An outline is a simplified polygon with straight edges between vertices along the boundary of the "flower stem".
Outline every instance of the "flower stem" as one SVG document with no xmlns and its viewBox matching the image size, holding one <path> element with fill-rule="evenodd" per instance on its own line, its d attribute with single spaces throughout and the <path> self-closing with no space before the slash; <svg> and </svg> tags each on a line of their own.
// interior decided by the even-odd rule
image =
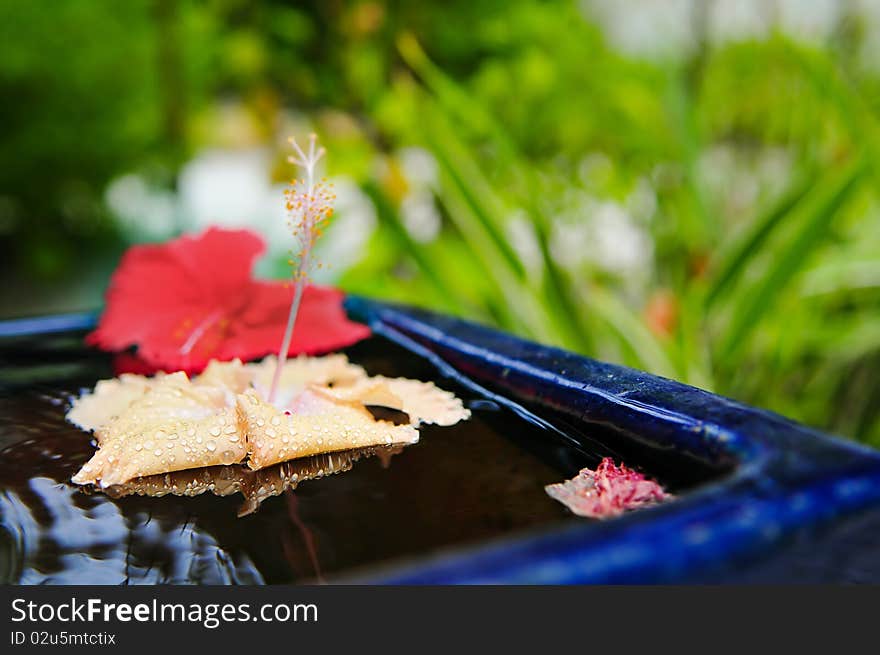
<svg viewBox="0 0 880 655">
<path fill-rule="evenodd" d="M 277 357 L 277 361 L 267 401 L 272 403 L 276 394 L 282 371 L 288 355 L 294 327 L 303 295 L 306 280 L 303 271 L 307 270 L 308 260 L 308 253 L 305 253 L 300 262 L 296 278 L 294 295 L 289 314 L 287 324 L 282 343 Z"/>
</svg>

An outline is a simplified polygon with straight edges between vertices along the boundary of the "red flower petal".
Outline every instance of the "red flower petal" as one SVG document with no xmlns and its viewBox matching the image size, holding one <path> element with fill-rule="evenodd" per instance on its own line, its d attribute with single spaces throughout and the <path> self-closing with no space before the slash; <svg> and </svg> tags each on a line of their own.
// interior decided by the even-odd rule
<svg viewBox="0 0 880 655">
<path fill-rule="evenodd" d="M 281 343 L 294 290 L 292 284 L 264 282 L 254 286 L 255 300 L 240 317 L 218 354 L 219 359 L 231 359 L 235 357 L 250 359 L 277 352 Z M 349 321 L 341 305 L 345 294 L 333 288 L 309 285 L 305 288 L 294 331 L 289 354 L 313 354 L 331 351 L 352 344 L 369 336 L 370 331 L 367 326 Z"/>
<path fill-rule="evenodd" d="M 112 363 L 114 374 L 117 376 L 127 373 L 139 375 L 151 375 L 162 369 L 149 364 L 132 352 L 126 351 L 117 353 L 113 356 Z M 188 375 L 196 371 L 186 371 Z"/>
<path fill-rule="evenodd" d="M 582 469 L 575 478 L 545 487 L 546 492 L 553 498 L 564 504 L 576 515 L 593 518 L 606 518 L 618 515 L 628 510 L 658 503 L 671 498 L 659 484 L 628 468 L 623 464 L 618 468 L 611 458 L 604 458 L 594 472 L 588 468 Z"/>
<path fill-rule="evenodd" d="M 198 371 L 211 359 L 257 358 L 277 351 L 282 339 L 293 291 L 292 286 L 280 283 L 255 281 L 251 277 L 252 263 L 264 249 L 264 242 L 251 231 L 210 228 L 198 236 L 184 236 L 162 245 L 141 245 L 130 248 L 114 274 L 106 297 L 107 305 L 96 330 L 87 336 L 87 342 L 107 350 L 118 351 L 137 345 L 137 363 L 152 369 Z M 369 335 L 368 327 L 348 321 L 341 306 L 343 295 L 337 290 L 306 286 L 289 354 L 325 352 L 349 345 Z"/>
</svg>

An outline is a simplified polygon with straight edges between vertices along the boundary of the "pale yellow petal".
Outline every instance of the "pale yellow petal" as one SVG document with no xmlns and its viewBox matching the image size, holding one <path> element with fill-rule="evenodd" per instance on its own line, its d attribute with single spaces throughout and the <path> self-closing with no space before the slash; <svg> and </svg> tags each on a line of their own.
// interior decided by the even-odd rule
<svg viewBox="0 0 880 655">
<path fill-rule="evenodd" d="M 425 382 L 403 378 L 386 378 L 378 376 L 372 379 L 386 381 L 392 394 L 402 399 L 402 410 L 409 415 L 414 425 L 422 423 L 434 424 L 442 426 L 450 426 L 469 418 L 471 413 L 453 393 L 442 389 L 430 382 Z"/>
<path fill-rule="evenodd" d="M 378 406 L 403 411 L 404 401 L 392 392 L 387 381 L 374 378 L 367 378 L 352 385 L 330 387 L 315 385 L 309 387 L 310 391 L 324 398 L 335 402 L 362 407 L 369 406 Z"/>
<path fill-rule="evenodd" d="M 250 391 L 238 396 L 238 405 L 242 422 L 246 427 L 250 453 L 248 465 L 255 470 L 279 462 L 324 453 L 379 445 L 410 444 L 418 441 L 418 432 L 410 425 L 396 426 L 389 422 L 377 421 L 365 410 L 321 398 L 307 391 L 299 395 L 308 399 L 308 410 L 287 414 L 267 403 L 255 392 Z"/>
<path fill-rule="evenodd" d="M 125 374 L 117 378 L 98 381 L 93 391 L 74 400 L 71 408 L 66 415 L 67 420 L 82 429 L 90 431 L 98 429 L 116 418 L 136 399 L 141 397 L 154 382 L 154 378 L 147 378 L 143 376 Z"/>
<path fill-rule="evenodd" d="M 127 418 L 142 424 L 160 423 L 164 420 L 191 420 L 204 419 L 216 414 L 222 409 L 231 405 L 227 400 L 226 391 L 220 388 L 194 385 L 183 371 L 156 378 L 141 396 L 133 400 L 117 420 Z M 97 430 L 102 439 L 106 439 L 112 424 Z"/>
<path fill-rule="evenodd" d="M 196 386 L 204 386 L 215 387 L 226 390 L 233 394 L 243 393 L 250 385 L 253 377 L 253 371 L 243 364 L 240 359 L 223 362 L 215 360 L 211 360 L 205 370 L 192 381 Z"/>
<path fill-rule="evenodd" d="M 241 462 L 247 454 L 247 446 L 238 422 L 238 416 L 235 408 L 225 408 L 217 413 L 203 418 L 154 420 L 129 412 L 107 426 L 100 448 L 71 480 L 79 484 L 99 484 L 103 487 L 124 483 L 134 478 L 175 471 L 224 464 Z"/>
<path fill-rule="evenodd" d="M 323 454 L 394 444 L 410 444 L 418 441 L 417 426 L 423 422 L 449 426 L 471 415 L 458 398 L 430 383 L 400 378 L 368 377 L 361 367 L 351 364 L 343 354 L 320 357 L 299 357 L 288 361 L 282 370 L 280 392 L 272 405 L 265 401 L 274 372 L 275 359 L 271 357 L 258 364 L 242 364 L 239 360 L 212 363 L 192 381 L 182 372 L 148 378 L 130 375 L 99 382 L 93 393 L 76 400 L 67 418 L 84 428 L 95 430 L 100 448 L 73 480 L 79 484 L 96 483 L 103 487 L 122 484 L 136 478 L 245 461 L 254 471 L 282 462 Z M 399 425 L 375 419 L 366 406 L 388 407 L 408 414 L 411 425 Z M 183 493 L 200 493 L 202 475 L 184 474 Z M 228 481 L 228 494 L 239 489 L 233 478 Z"/>
<path fill-rule="evenodd" d="M 470 417 L 470 412 L 453 393 L 436 387 L 432 382 L 424 382 L 403 378 L 389 378 L 382 376 L 374 376 L 357 382 L 351 386 L 316 390 L 323 396 L 347 403 L 358 402 L 364 405 L 371 405 L 386 407 L 405 412 L 410 418 L 411 423 L 416 426 L 422 423 L 450 426 Z"/>
<path fill-rule="evenodd" d="M 279 406 L 286 406 L 298 393 L 311 384 L 328 385 L 349 385 L 367 377 L 365 370 L 361 367 L 350 363 L 344 354 L 333 354 L 320 357 L 308 357 L 303 355 L 287 360 L 282 370 L 274 403 Z M 273 356 L 269 356 L 259 363 L 245 365 L 252 376 L 253 386 L 264 399 L 268 397 L 275 371 L 277 359 Z"/>
</svg>

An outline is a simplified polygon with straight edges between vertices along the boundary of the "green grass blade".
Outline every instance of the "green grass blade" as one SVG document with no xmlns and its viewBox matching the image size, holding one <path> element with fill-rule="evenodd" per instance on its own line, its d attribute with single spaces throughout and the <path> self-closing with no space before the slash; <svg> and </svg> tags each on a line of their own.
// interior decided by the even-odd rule
<svg viewBox="0 0 880 655">
<path fill-rule="evenodd" d="M 788 215 L 790 220 L 800 222 L 792 239 L 779 247 L 767 271 L 747 291 L 735 307 L 727 328 L 721 337 L 718 352 L 721 361 L 730 361 L 746 342 L 754 329 L 765 315 L 772 310 L 776 296 L 804 265 L 809 255 L 822 241 L 839 209 L 844 205 L 861 176 L 863 169 L 861 162 L 856 162 L 833 176 L 810 194 L 810 202 L 797 213 Z"/>
<path fill-rule="evenodd" d="M 441 268 L 434 262 L 430 261 L 427 250 L 413 240 L 399 220 L 397 215 L 390 202 L 375 183 L 369 182 L 362 185 L 362 189 L 372 201 L 376 209 L 377 217 L 380 222 L 388 227 L 389 232 L 396 243 L 398 251 L 406 254 L 416 265 L 421 274 L 438 295 L 443 298 L 447 306 L 457 311 L 461 309 L 457 296 L 448 286 L 438 272 Z"/>
<path fill-rule="evenodd" d="M 586 309 L 596 315 L 611 328 L 636 359 L 634 365 L 650 372 L 670 378 L 676 378 L 678 371 L 662 345 L 646 326 L 643 321 L 613 295 L 607 291 L 598 287 L 592 287 L 588 293 L 585 304 Z"/>
<path fill-rule="evenodd" d="M 764 214 L 752 223 L 749 227 L 721 256 L 721 262 L 710 283 L 705 302 L 708 310 L 721 296 L 731 288 L 776 228 L 791 214 L 794 209 L 814 186 L 817 181 L 813 175 L 803 177 L 794 184 L 783 197 Z"/>
<path fill-rule="evenodd" d="M 461 125 L 486 135 L 490 138 L 497 154 L 497 165 L 505 167 L 511 178 L 519 181 L 512 187 L 530 190 L 537 188 L 533 166 L 524 162 L 515 143 L 499 123 L 484 106 L 432 62 L 412 35 L 404 34 L 398 41 L 398 49 L 406 62 L 420 77 L 437 100 L 444 113 Z M 545 274 L 540 282 L 540 290 L 551 310 L 550 315 L 565 345 L 583 352 L 590 352 L 593 344 L 584 323 L 577 318 L 579 314 L 567 286 L 564 273 L 560 270 L 549 249 L 549 225 L 547 219 L 537 207 L 533 193 L 527 193 L 516 198 L 517 204 L 523 204 L 534 226 Z M 463 158 L 454 160 L 465 166 L 469 172 L 458 181 L 479 182 L 479 187 L 470 197 L 486 197 L 488 184 L 481 175 L 475 173 L 476 163 Z M 497 221 L 483 220 L 491 231 Z M 496 235 L 495 240 L 501 242 L 503 248 L 508 244 Z"/>
<path fill-rule="evenodd" d="M 480 224 L 480 231 L 486 235 L 488 241 L 485 245 L 497 253 L 499 258 L 514 276 L 521 279 L 525 277 L 525 268 L 504 234 L 503 202 L 497 197 L 491 185 L 486 179 L 477 163 L 438 109 L 430 99 L 426 99 L 426 115 L 423 124 L 423 134 L 438 163 L 470 209 L 470 213 Z"/>
<path fill-rule="evenodd" d="M 803 296 L 819 296 L 870 289 L 880 289 L 880 258 L 876 259 L 861 259 L 827 262 L 807 272 L 804 277 L 803 286 Z"/>
<path fill-rule="evenodd" d="M 469 251 L 481 263 L 487 279 L 493 283 L 496 290 L 496 298 L 503 299 L 495 308 L 505 315 L 504 327 L 520 331 L 548 343 L 561 344 L 562 340 L 549 317 L 548 308 L 541 300 L 506 263 L 504 258 L 486 229 L 485 225 L 476 214 L 476 207 L 467 194 L 462 190 L 461 179 L 450 178 L 451 163 L 442 161 L 438 158 L 441 179 L 444 189 L 441 200 L 449 216 L 460 232 Z"/>
</svg>

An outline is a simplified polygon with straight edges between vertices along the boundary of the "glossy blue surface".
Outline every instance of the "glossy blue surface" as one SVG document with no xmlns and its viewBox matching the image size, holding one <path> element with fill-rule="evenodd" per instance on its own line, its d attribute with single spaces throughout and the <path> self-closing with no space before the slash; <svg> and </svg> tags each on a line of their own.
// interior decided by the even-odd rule
<svg viewBox="0 0 880 655">
<path fill-rule="evenodd" d="M 512 534 L 510 538 L 436 556 L 356 581 L 392 583 L 623 583 L 880 581 L 880 453 L 812 430 L 775 414 L 747 406 L 680 383 L 540 345 L 458 319 L 350 296 L 345 305 L 352 318 L 368 323 L 375 332 L 434 362 L 445 375 L 516 410 L 519 403 L 548 408 L 582 425 L 613 432 L 634 447 L 719 471 L 713 480 L 679 496 L 675 501 L 601 523 L 589 521 L 567 528 L 533 534 Z M 95 314 L 78 314 L 0 322 L 0 336 L 17 336 L 90 328 Z"/>
<path fill-rule="evenodd" d="M 26 336 L 36 334 L 47 334 L 63 332 L 74 330 L 84 330 L 91 329 L 96 324 L 96 315 L 92 313 L 71 313 L 44 317 L 9 319 L 0 321 L 0 338 Z"/>
<path fill-rule="evenodd" d="M 880 581 L 880 453 L 812 430 L 773 413 L 753 408 L 680 383 L 525 341 L 483 326 L 432 313 L 350 296 L 345 305 L 352 318 L 365 322 L 376 332 L 434 360 L 448 375 L 461 375 L 499 397 L 550 408 L 589 425 L 611 427 L 638 445 L 695 460 L 728 473 L 683 495 L 673 502 L 602 523 L 587 522 L 574 528 L 517 537 L 387 572 L 371 581 L 402 583 L 627 583 L 754 581 Z"/>
</svg>

